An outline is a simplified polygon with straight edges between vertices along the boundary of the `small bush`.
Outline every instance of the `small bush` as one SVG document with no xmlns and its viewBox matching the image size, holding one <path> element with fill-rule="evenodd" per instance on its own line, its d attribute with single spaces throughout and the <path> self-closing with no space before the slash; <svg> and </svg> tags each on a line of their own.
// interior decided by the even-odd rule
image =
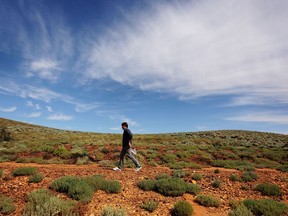
<svg viewBox="0 0 288 216">
<path fill-rule="evenodd" d="M 103 186 L 104 188 L 105 178 L 104 180 L 103 176 L 99 175 L 92 175 L 94 176 L 89 176 L 84 178 L 85 181 L 92 187 L 95 192 L 98 190 L 102 190 Z"/>
<path fill-rule="evenodd" d="M 44 178 L 44 175 L 39 173 L 35 173 L 35 174 L 30 176 L 28 182 L 31 183 L 37 183 L 41 182 Z"/>
<path fill-rule="evenodd" d="M 13 172 L 13 176 L 23 176 L 32 175 L 36 173 L 36 168 L 34 167 L 19 167 L 21 168 L 16 168 Z"/>
<path fill-rule="evenodd" d="M 192 175 L 192 179 L 197 181 L 202 179 L 203 178 L 201 174 L 197 173 L 196 173 Z"/>
<path fill-rule="evenodd" d="M 220 170 L 219 169 L 215 169 L 214 172 L 216 174 L 220 173 Z"/>
<path fill-rule="evenodd" d="M 126 211 L 123 209 L 114 208 L 109 206 L 106 206 L 102 211 L 100 215 L 103 216 L 126 216 Z"/>
<path fill-rule="evenodd" d="M 30 193 L 28 196 L 28 201 L 24 208 L 22 216 L 39 215 L 78 215 L 77 212 L 76 207 L 76 203 L 75 201 L 63 200 L 57 197 L 52 195 L 47 189 L 40 189 Z"/>
<path fill-rule="evenodd" d="M 84 203 L 88 203 L 92 198 L 94 191 L 92 187 L 84 180 L 78 177 L 70 176 L 66 176 L 56 179 L 51 183 L 50 188 L 58 192 L 62 192 L 67 194 L 67 195 L 73 199 L 78 200 Z"/>
<path fill-rule="evenodd" d="M 281 194 L 281 189 L 278 185 L 267 183 L 261 183 L 263 184 L 258 184 L 255 188 L 255 190 L 260 191 L 262 195 L 273 196 L 281 196 L 282 192 Z"/>
<path fill-rule="evenodd" d="M 183 170 L 175 170 L 172 175 L 172 176 L 177 178 L 181 178 L 185 177 L 186 174 L 185 173 Z"/>
<path fill-rule="evenodd" d="M 192 215 L 194 211 L 192 206 L 189 202 L 185 201 L 178 201 L 174 206 L 173 211 L 173 215 L 176 216 L 190 216 Z"/>
<path fill-rule="evenodd" d="M 152 190 L 158 192 L 163 195 L 166 196 L 174 196 L 172 197 L 178 196 L 182 196 L 185 192 L 189 193 L 194 194 L 198 193 L 201 189 L 202 188 L 198 185 L 194 184 L 190 184 L 186 183 L 183 179 L 168 177 L 170 178 L 163 178 L 156 180 L 143 180 L 138 183 L 138 187 L 146 191 Z"/>
<path fill-rule="evenodd" d="M 170 178 L 169 175 L 165 174 L 157 174 L 155 178 L 158 180 L 161 179 L 165 179 Z"/>
<path fill-rule="evenodd" d="M 138 183 L 138 187 L 145 191 L 155 190 L 155 188 L 156 180 L 143 180 L 139 182 Z"/>
<path fill-rule="evenodd" d="M 250 182 L 256 180 L 257 180 L 258 177 L 256 173 L 252 171 L 246 171 L 242 174 L 241 179 L 245 182 Z"/>
<path fill-rule="evenodd" d="M 199 195 L 198 197 L 197 195 L 196 202 L 197 202 L 201 205 L 208 207 L 219 207 L 221 203 L 222 202 L 218 199 L 214 198 L 211 196 L 203 195 Z"/>
<path fill-rule="evenodd" d="M 187 193 L 195 195 L 201 191 L 201 187 L 199 185 L 195 184 L 186 184 L 186 191 Z"/>
<path fill-rule="evenodd" d="M 0 169 L 0 179 L 3 175 L 3 171 L 4 170 Z"/>
<path fill-rule="evenodd" d="M 236 174 L 231 174 L 230 176 L 230 180 L 233 181 L 239 181 L 240 180 L 238 175 Z"/>
<path fill-rule="evenodd" d="M 149 201 L 142 203 L 140 207 L 151 213 L 158 207 L 158 202 L 152 200 L 150 201 Z"/>
<path fill-rule="evenodd" d="M 242 204 L 234 208 L 233 211 L 229 212 L 228 216 L 254 216 L 253 213 L 244 205 Z"/>
<path fill-rule="evenodd" d="M 253 200 L 249 200 L 249 199 L 243 201 L 244 205 L 256 216 L 263 216 L 261 215 L 270 216 L 280 216 L 284 215 L 288 213 L 288 208 L 286 204 L 278 202 L 274 200 L 269 199 Z"/>
<path fill-rule="evenodd" d="M 119 193 L 121 190 L 121 185 L 119 181 L 115 180 L 108 180 L 104 181 L 102 189 L 103 190 L 108 193 Z"/>
<path fill-rule="evenodd" d="M 215 179 L 214 180 L 212 184 L 213 187 L 216 188 L 220 188 L 222 183 L 221 180 L 222 179 L 217 178 Z"/>
<path fill-rule="evenodd" d="M 155 185 L 156 191 L 160 193 L 165 196 L 173 196 L 171 197 L 182 196 L 186 191 L 186 184 L 183 180 L 176 178 L 170 178 L 168 179 L 163 179 L 157 180 L 156 184 Z"/>
<path fill-rule="evenodd" d="M 16 208 L 15 207 L 13 203 L 13 199 L 3 195 L 0 195 L 0 213 L 4 214 L 2 215 L 6 215 L 10 214 L 15 211 Z"/>
</svg>

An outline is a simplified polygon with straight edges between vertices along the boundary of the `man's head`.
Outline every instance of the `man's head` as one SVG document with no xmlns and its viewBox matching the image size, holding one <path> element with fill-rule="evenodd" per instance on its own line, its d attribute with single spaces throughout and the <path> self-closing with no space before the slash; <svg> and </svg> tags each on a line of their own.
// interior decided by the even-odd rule
<svg viewBox="0 0 288 216">
<path fill-rule="evenodd" d="M 128 123 L 126 122 L 124 122 L 121 124 L 122 128 L 123 129 L 128 128 Z"/>
</svg>

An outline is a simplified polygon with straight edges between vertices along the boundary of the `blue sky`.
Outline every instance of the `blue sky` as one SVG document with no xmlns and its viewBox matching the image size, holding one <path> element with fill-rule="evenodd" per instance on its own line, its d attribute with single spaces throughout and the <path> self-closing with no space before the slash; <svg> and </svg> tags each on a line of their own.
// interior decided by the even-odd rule
<svg viewBox="0 0 288 216">
<path fill-rule="evenodd" d="M 152 133 L 183 132 L 228 129 L 238 129 L 284 133 L 288 133 L 288 0 L 218 0 L 84 0 L 0 0 L 0 117 L 63 129 L 97 132 L 121 133 L 120 123 L 126 120 L 134 133 Z"/>
</svg>

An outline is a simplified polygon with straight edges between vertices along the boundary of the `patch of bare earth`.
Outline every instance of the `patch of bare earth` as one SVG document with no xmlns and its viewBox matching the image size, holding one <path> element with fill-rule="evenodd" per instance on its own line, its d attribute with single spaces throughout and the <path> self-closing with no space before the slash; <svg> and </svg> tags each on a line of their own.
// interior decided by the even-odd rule
<svg viewBox="0 0 288 216">
<path fill-rule="evenodd" d="M 0 163 L 0 168 L 4 170 L 4 174 L 0 182 L 0 193 L 8 196 L 14 199 L 17 210 L 12 215 L 20 215 L 25 204 L 27 195 L 32 191 L 41 188 L 48 188 L 53 179 L 63 176 L 71 175 L 76 176 L 87 176 L 97 174 L 104 175 L 106 179 L 117 180 L 121 182 L 122 188 L 121 193 L 115 194 L 108 194 L 102 191 L 97 191 L 94 196 L 91 202 L 85 206 L 86 215 L 91 216 L 98 216 L 105 206 L 120 207 L 126 209 L 128 215 L 138 216 L 145 215 L 171 215 L 171 211 L 175 203 L 180 200 L 185 200 L 191 203 L 194 209 L 194 216 L 218 216 L 227 215 L 229 210 L 229 201 L 233 199 L 237 200 L 241 200 L 249 198 L 255 199 L 264 198 L 269 198 L 252 189 L 256 184 L 266 182 L 277 184 L 282 188 L 283 196 L 274 199 L 288 203 L 288 173 L 283 173 L 275 170 L 265 169 L 260 169 L 256 171 L 259 178 L 254 182 L 234 182 L 230 180 L 230 175 L 234 173 L 240 176 L 242 172 L 236 170 L 220 169 L 220 173 L 214 174 L 215 168 L 206 168 L 197 170 L 189 169 L 184 171 L 190 174 L 199 173 L 204 177 L 196 183 L 202 186 L 202 194 L 209 194 L 222 200 L 222 205 L 218 208 L 209 208 L 198 205 L 195 201 L 195 195 L 186 194 L 180 197 L 167 197 L 152 191 L 143 191 L 137 187 L 137 183 L 141 180 L 146 179 L 154 179 L 157 174 L 164 173 L 171 175 L 173 171 L 168 168 L 146 166 L 139 172 L 135 172 L 134 169 L 126 168 L 121 172 L 116 172 L 110 169 L 95 164 L 85 165 L 67 165 L 51 164 L 47 165 L 33 164 L 22 164 L 10 163 Z M 38 172 L 45 175 L 44 181 L 38 183 L 28 183 L 28 177 L 13 177 L 12 172 L 16 167 L 31 166 L 36 167 Z M 141 203 L 149 200 L 154 200 L 159 203 L 158 207 L 152 214 L 140 208 Z M 214 178 L 220 178 L 222 183 L 221 188 L 213 188 L 212 185 Z M 192 182 L 191 176 L 184 178 L 188 182 Z M 249 187 L 248 191 L 241 189 L 242 185 Z"/>
</svg>

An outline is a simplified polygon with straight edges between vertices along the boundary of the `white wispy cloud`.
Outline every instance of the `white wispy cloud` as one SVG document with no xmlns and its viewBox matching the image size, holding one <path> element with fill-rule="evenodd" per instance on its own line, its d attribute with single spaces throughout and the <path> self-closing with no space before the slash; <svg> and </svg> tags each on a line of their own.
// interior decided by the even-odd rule
<svg viewBox="0 0 288 216">
<path fill-rule="evenodd" d="M 9 45 L 9 49 L 16 49 L 21 55 L 23 57 L 20 69 L 28 77 L 35 77 L 55 82 L 61 78 L 61 74 L 65 69 L 69 68 L 71 57 L 73 54 L 73 40 L 68 25 L 59 11 L 54 8 L 50 10 L 44 2 L 31 0 L 31 1 L 19 0 L 16 4 L 4 3 L 3 4 L 4 9 L 1 10 L 0 20 L 5 18 L 5 22 L 1 22 L 3 28 L 7 36 L 5 43 Z"/>
<path fill-rule="evenodd" d="M 12 107 L 8 107 L 6 108 L 0 107 L 0 111 L 5 112 L 13 112 L 17 110 L 17 107 L 13 106 Z"/>
<path fill-rule="evenodd" d="M 42 114 L 42 112 L 32 112 L 34 113 L 26 114 L 25 113 L 25 117 L 32 118 L 40 117 Z"/>
<path fill-rule="evenodd" d="M 143 12 L 139 11 L 127 18 L 126 22 L 117 23 L 98 38 L 92 38 L 85 48 L 87 52 L 81 57 L 88 60 L 83 62 L 87 79 L 98 79 L 109 78 L 125 85 L 129 85 L 145 90 L 171 93 L 184 100 L 210 95 L 239 95 L 244 96 L 234 100 L 234 104 L 253 103 L 253 98 L 260 97 L 258 103 L 265 103 L 272 99 L 277 102 L 288 103 L 287 71 L 288 65 L 288 29 L 283 21 L 288 20 L 288 2 L 279 0 L 272 1 L 268 0 L 260 0 L 252 1 L 248 0 L 238 1 L 225 0 L 219 1 L 205 0 L 203 1 L 185 1 L 175 4 L 167 3 L 158 4 Z"/>
<path fill-rule="evenodd" d="M 251 122 L 266 123 L 279 124 L 283 124 L 288 125 L 288 115 L 286 114 L 277 113 L 267 112 L 254 112 L 252 113 L 248 113 L 235 116 L 226 118 L 226 120 L 234 121 Z"/>
<path fill-rule="evenodd" d="M 61 113 L 57 113 L 59 114 L 54 114 L 47 117 L 48 120 L 64 121 L 68 121 L 73 119 L 73 117 L 68 115 L 65 115 Z"/>
<path fill-rule="evenodd" d="M 31 101 L 27 101 L 26 104 L 28 106 L 34 108 L 32 109 L 40 110 L 41 108 L 39 104 L 35 104 Z"/>
<path fill-rule="evenodd" d="M 53 111 L 51 106 L 46 106 L 48 112 L 53 112 Z"/>
</svg>

